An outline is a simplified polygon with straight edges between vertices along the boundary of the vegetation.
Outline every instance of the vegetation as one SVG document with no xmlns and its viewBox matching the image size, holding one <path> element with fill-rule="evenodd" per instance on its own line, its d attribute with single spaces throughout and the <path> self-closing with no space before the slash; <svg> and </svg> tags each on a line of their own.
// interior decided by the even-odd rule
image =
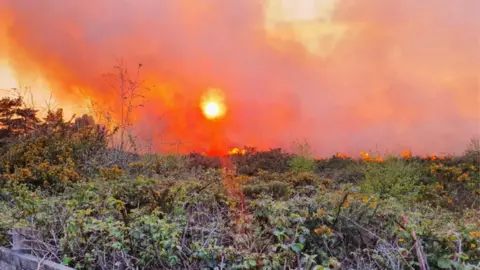
<svg viewBox="0 0 480 270">
<path fill-rule="evenodd" d="M 122 161 L 108 145 L 111 134 L 87 116 L 70 120 L 63 120 L 62 111 L 49 112 L 44 119 L 39 119 L 35 111 L 24 106 L 21 101 L 4 98 L 0 103 L 0 245 L 10 246 L 12 228 L 29 228 L 35 231 L 33 254 L 80 269 L 480 269 L 480 168 L 478 143 L 473 143 L 463 157 L 415 157 L 410 155 L 380 159 L 366 156 L 358 160 L 338 154 L 328 159 L 314 160 L 306 144 L 301 144 L 294 155 L 279 150 L 259 151 L 252 148 L 221 158 L 200 155 L 174 156 L 124 154 Z"/>
</svg>

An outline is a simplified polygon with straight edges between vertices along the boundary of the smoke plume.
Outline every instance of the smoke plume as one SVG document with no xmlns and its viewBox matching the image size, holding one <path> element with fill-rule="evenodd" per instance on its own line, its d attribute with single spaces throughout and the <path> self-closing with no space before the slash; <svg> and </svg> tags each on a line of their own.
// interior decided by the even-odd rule
<svg viewBox="0 0 480 270">
<path fill-rule="evenodd" d="M 320 156 L 342 151 L 350 154 L 376 149 L 396 152 L 408 147 L 415 153 L 461 152 L 470 138 L 480 133 L 480 0 L 404 0 L 400 1 L 366 0 L 247 0 L 240 1 L 208 0 L 195 1 L 121 0 L 79 1 L 45 0 L 41 1 L 5 0 L 0 5 L 0 11 L 3 28 L 0 32 L 0 58 L 6 59 L 19 78 L 38 75 L 44 79 L 61 105 L 81 106 L 87 97 L 107 108 L 118 112 L 119 98 L 117 91 L 104 82 L 101 75 L 112 71 L 118 57 L 124 58 L 132 74 L 138 62 L 143 65 L 141 74 L 150 90 L 146 95 L 145 106 L 135 110 L 135 131 L 141 138 L 152 138 L 156 149 L 160 150 L 171 141 L 182 141 L 182 151 L 226 152 L 229 148 L 250 145 L 264 148 L 289 146 L 294 139 L 306 139 Z M 228 113 L 221 119 L 213 121 L 202 116 L 200 105 L 202 94 L 212 88 L 222 89 Z"/>
</svg>

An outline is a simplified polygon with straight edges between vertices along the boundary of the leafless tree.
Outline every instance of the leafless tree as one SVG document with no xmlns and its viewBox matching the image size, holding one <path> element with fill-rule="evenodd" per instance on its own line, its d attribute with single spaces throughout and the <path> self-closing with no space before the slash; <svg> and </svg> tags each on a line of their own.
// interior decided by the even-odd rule
<svg viewBox="0 0 480 270">
<path fill-rule="evenodd" d="M 124 151 L 125 149 L 125 144 L 127 140 L 131 140 L 129 137 L 128 130 L 133 124 L 131 117 L 135 109 L 139 107 L 143 107 L 145 102 L 145 93 L 151 89 L 145 86 L 145 81 L 139 78 L 142 64 L 138 64 L 135 74 L 132 77 L 122 59 L 120 59 L 117 65 L 114 66 L 115 72 L 113 73 L 106 74 L 106 77 L 110 86 L 118 92 L 120 103 L 120 117 L 118 126 L 120 139 L 120 143 L 117 150 Z"/>
</svg>

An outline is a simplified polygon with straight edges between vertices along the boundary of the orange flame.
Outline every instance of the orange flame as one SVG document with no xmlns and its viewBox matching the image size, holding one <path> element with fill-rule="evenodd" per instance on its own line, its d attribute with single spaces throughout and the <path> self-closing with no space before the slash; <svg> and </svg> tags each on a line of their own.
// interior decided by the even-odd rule
<svg viewBox="0 0 480 270">
<path fill-rule="evenodd" d="M 223 93 L 218 89 L 209 89 L 202 97 L 201 105 L 202 111 L 204 115 L 207 119 L 216 119 L 222 117 L 226 112 L 226 107 L 224 104 L 224 100 Z"/>
<path fill-rule="evenodd" d="M 234 148 L 228 151 L 228 155 L 245 155 L 246 151 L 245 149 Z"/>
<path fill-rule="evenodd" d="M 446 156 L 441 156 L 433 154 L 428 154 L 430 155 L 426 155 L 425 159 L 429 161 L 435 161 L 439 160 L 438 161 L 444 160 L 448 157 Z"/>
<path fill-rule="evenodd" d="M 366 152 L 360 152 L 360 154 L 363 160 L 367 162 L 382 162 L 385 160 L 381 157 L 376 157 L 370 156 L 370 154 Z"/>
<path fill-rule="evenodd" d="M 406 149 L 408 150 L 404 150 L 401 155 L 403 159 L 406 159 L 407 160 L 412 158 L 412 154 L 410 150 Z"/>
<path fill-rule="evenodd" d="M 345 154 L 340 153 L 336 153 L 335 156 L 336 158 L 341 159 L 350 159 L 351 157 Z"/>
</svg>

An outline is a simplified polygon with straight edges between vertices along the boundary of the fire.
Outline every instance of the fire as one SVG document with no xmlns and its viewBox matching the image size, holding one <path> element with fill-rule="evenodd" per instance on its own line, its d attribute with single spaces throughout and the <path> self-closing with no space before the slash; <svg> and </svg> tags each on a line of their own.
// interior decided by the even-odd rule
<svg viewBox="0 0 480 270">
<path fill-rule="evenodd" d="M 215 118 L 219 116 L 220 112 L 220 108 L 218 103 L 213 101 L 207 103 L 204 109 L 204 112 L 208 119 L 209 118 Z"/>
<path fill-rule="evenodd" d="M 216 119 L 221 117 L 225 115 L 226 111 L 226 108 L 223 102 L 223 93 L 218 89 L 210 89 L 203 97 L 201 103 L 202 112 L 207 119 Z"/>
<path fill-rule="evenodd" d="M 402 158 L 406 159 L 410 159 L 412 158 L 412 154 L 410 150 L 406 149 L 408 150 L 404 150 L 402 153 Z"/>
<path fill-rule="evenodd" d="M 238 148 L 234 148 L 229 151 L 228 152 L 229 155 L 245 155 L 246 151 L 245 149 L 241 149 L 241 150 Z"/>
<path fill-rule="evenodd" d="M 385 160 L 381 157 L 376 157 L 370 156 L 370 154 L 366 152 L 360 152 L 360 154 L 363 160 L 367 162 L 382 162 Z"/>
<path fill-rule="evenodd" d="M 341 159 L 350 159 L 351 157 L 345 154 L 340 153 L 336 153 L 335 156 L 336 158 Z"/>
<path fill-rule="evenodd" d="M 10 88 L 20 83 L 31 88 L 35 97 L 35 106 L 43 110 L 52 92 L 55 107 L 80 115 L 86 110 L 114 126 L 121 122 L 122 101 L 116 81 L 112 87 L 102 74 L 118 73 L 111 68 L 117 64 L 115 56 L 123 57 L 134 81 L 137 63 L 145 64 L 137 78 L 150 90 L 138 95 L 129 114 L 132 126 L 128 131 L 143 145 L 148 145 L 160 152 L 201 152 L 224 155 L 233 147 L 248 143 L 263 149 L 289 146 L 293 138 L 303 138 L 311 144 L 315 155 L 330 158 L 338 150 L 356 156 L 363 148 L 388 152 L 401 145 L 408 146 L 419 157 L 431 152 L 446 153 L 460 151 L 469 137 L 479 135 L 478 92 L 478 24 L 480 17 L 474 12 L 477 1 L 465 1 L 465 5 L 459 5 L 454 1 L 403 1 L 400 6 L 397 1 L 289 0 L 239 1 L 125 1 L 124 9 L 110 9 L 118 1 L 45 1 L 13 0 L 0 2 L 0 88 Z M 172 147 L 169 142 L 182 142 L 181 147 Z M 431 8 L 428 13 L 422 12 L 426 2 Z M 131 15 L 126 21 L 124 10 L 131 10 Z M 45 85 L 37 86 L 40 77 Z M 111 11 L 104 17 L 103 10 Z"/>
<path fill-rule="evenodd" d="M 441 156 L 433 154 L 430 154 L 426 155 L 425 159 L 429 161 L 439 161 L 444 160 L 448 157 L 444 156 Z"/>
</svg>

